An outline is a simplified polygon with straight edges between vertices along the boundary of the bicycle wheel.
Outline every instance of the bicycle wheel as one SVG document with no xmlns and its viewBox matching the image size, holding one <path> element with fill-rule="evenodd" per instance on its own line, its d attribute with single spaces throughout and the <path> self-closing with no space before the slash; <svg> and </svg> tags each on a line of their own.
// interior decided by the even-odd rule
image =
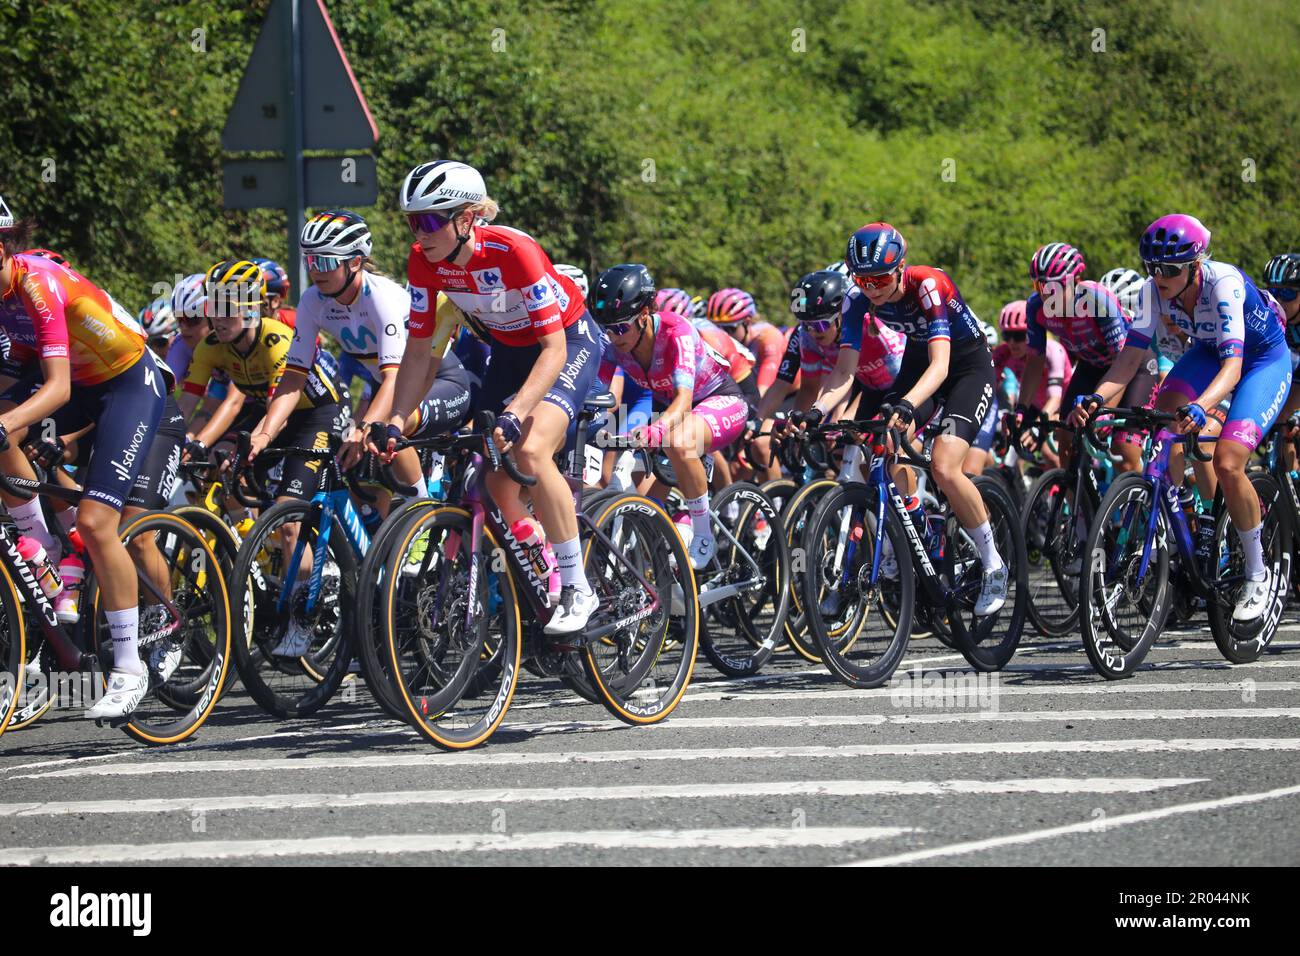
<svg viewBox="0 0 1300 956">
<path fill-rule="evenodd" d="M 486 527 L 475 552 L 472 519 L 467 511 L 447 505 L 422 512 L 397 539 L 393 564 L 407 562 L 412 549 L 423 550 L 421 575 L 388 574 L 384 588 L 383 625 L 388 652 L 388 667 L 411 724 L 430 742 L 447 750 L 463 750 L 483 744 L 503 721 L 518 683 L 521 652 L 519 598 L 512 575 L 496 569 L 497 544 Z"/>
<path fill-rule="evenodd" d="M 169 509 L 170 513 L 178 515 L 188 521 L 201 532 L 219 559 L 229 589 L 233 589 L 233 573 L 238 554 L 240 539 L 236 531 L 218 516 L 202 507 L 191 505 L 185 505 Z M 252 620 L 251 615 L 244 618 L 241 627 L 232 623 L 232 640 L 243 640 L 246 644 L 252 640 Z M 234 686 L 237 670 L 234 666 L 227 668 L 227 679 L 220 691 L 221 696 L 225 694 Z M 243 585 L 251 592 L 253 585 L 250 580 Z"/>
<path fill-rule="evenodd" d="M 166 511 L 143 512 L 124 524 L 120 534 L 134 560 L 140 581 L 139 651 L 150 676 L 150 691 L 121 727 L 127 734 L 146 744 L 167 744 L 186 740 L 204 724 L 228 680 L 232 656 L 231 606 L 220 560 L 202 533 L 186 519 Z M 106 664 L 112 660 L 112 643 L 93 569 L 88 567 L 83 593 L 90 597 L 99 659 Z M 164 604 L 158 603 L 158 593 L 170 600 L 180 616 L 174 622 Z M 156 553 L 156 563 L 139 555 Z M 164 681 L 161 665 L 171 670 Z"/>
<path fill-rule="evenodd" d="M 872 581 L 877 529 L 876 505 L 878 492 L 862 483 L 851 483 L 832 490 L 823 497 L 809 521 L 804 539 L 809 566 L 802 583 L 808 628 L 818 646 L 820 657 L 832 674 L 848 685 L 859 688 L 877 687 L 889 680 L 905 653 L 912 627 L 915 597 L 915 581 L 910 560 L 896 560 L 891 576 L 878 566 Z M 887 510 L 884 535 L 898 556 L 909 553 L 902 524 L 892 510 Z"/>
<path fill-rule="evenodd" d="M 998 483 L 982 475 L 972 479 L 987 510 L 997 549 L 1009 572 L 1007 603 L 995 614 L 977 618 L 973 611 L 981 588 L 982 567 L 975 544 L 952 515 L 948 519 L 946 542 L 940 564 L 951 588 L 952 595 L 946 620 L 958 649 L 974 668 L 981 671 L 1001 670 L 1013 657 L 1021 639 L 1028 606 L 1028 578 L 1026 548 L 1020 517 L 1007 494 Z"/>
<path fill-rule="evenodd" d="M 1078 543 L 1075 513 L 1075 488 L 1066 482 L 1068 475 L 1064 469 L 1056 468 L 1044 472 L 1029 491 L 1022 513 L 1022 530 L 1027 547 L 1028 597 L 1028 612 L 1031 622 L 1043 636 L 1062 639 L 1072 633 L 1079 619 L 1079 594 L 1077 580 L 1082 564 L 1082 545 Z"/>
<path fill-rule="evenodd" d="M 1221 507 L 1216 525 L 1214 554 L 1218 571 L 1215 581 L 1214 596 L 1208 607 L 1211 629 L 1215 642 L 1224 658 L 1233 663 L 1249 663 L 1258 659 L 1275 635 L 1289 592 L 1293 554 L 1288 546 L 1293 534 L 1287 509 L 1281 499 L 1283 492 L 1276 479 L 1267 473 L 1250 475 L 1251 483 L 1260 502 L 1263 519 L 1261 538 L 1266 566 L 1270 575 L 1269 603 L 1263 615 L 1254 622 L 1243 623 L 1232 620 L 1235 605 L 1245 578 L 1244 560 L 1238 535 L 1228 533 L 1232 523 L 1227 507 Z"/>
<path fill-rule="evenodd" d="M 802 486 L 792 478 L 780 478 L 767 481 L 760 485 L 761 490 L 769 497 L 777 509 L 778 513 L 782 512 L 794 494 Z"/>
<path fill-rule="evenodd" d="M 7 566 L 0 565 L 0 736 L 7 729 L 17 709 L 26 680 L 26 625 L 18 593 Z"/>
<path fill-rule="evenodd" d="M 686 551 L 667 513 L 654 500 L 628 493 L 603 503 L 590 520 L 609 540 L 607 544 L 582 523 L 586 575 L 601 603 L 588 624 L 587 633 L 602 635 L 586 643 L 581 656 L 588 677 L 599 694 L 601 702 L 616 717 L 630 724 L 651 724 L 663 720 L 676 708 L 690 681 L 699 644 L 700 612 L 696 583 Z M 609 630 L 622 619 L 625 626 Z"/>
<path fill-rule="evenodd" d="M 701 594 L 728 586 L 742 588 L 735 596 L 702 606 L 700 644 L 708 660 L 724 675 L 735 677 L 756 674 L 773 654 L 781 634 L 789 604 L 790 555 L 776 505 L 759 487 L 747 482 L 734 483 L 713 497 L 712 508 L 718 543 L 717 560 L 697 575 Z"/>
<path fill-rule="evenodd" d="M 239 550 L 234 579 L 253 582 L 253 588 L 238 595 L 239 619 L 250 613 L 246 606 L 251 592 L 253 633 L 251 643 L 236 642 L 235 659 L 243 685 L 261 708 L 279 718 L 310 716 L 324 706 L 339 688 L 352 660 L 352 617 L 356 604 L 356 559 L 337 514 L 333 516 L 315 606 L 308 612 L 307 605 L 311 590 L 312 558 L 321 540 L 322 507 L 309 501 L 292 500 L 281 502 L 264 512 L 250 530 Z M 293 552 L 286 555 L 282 543 L 287 533 L 284 526 L 295 524 L 308 543 L 303 553 L 307 569 L 285 567 Z M 309 630 L 308 651 L 300 657 L 278 656 L 274 653 L 292 626 Z"/>
<path fill-rule="evenodd" d="M 824 495 L 832 489 L 839 487 L 838 483 L 829 479 L 817 479 L 800 487 L 788 501 L 781 514 L 791 558 L 790 603 L 784 626 L 785 634 L 791 648 L 801 657 L 811 663 L 821 663 L 820 653 L 815 639 L 808 630 L 803 604 L 802 583 L 811 566 L 807 560 L 808 551 L 805 539 L 809 520 Z"/>
<path fill-rule="evenodd" d="M 407 529 L 428 509 L 439 504 L 431 499 L 416 499 L 405 502 L 393 510 L 377 530 L 358 571 L 357 606 L 354 618 L 354 644 L 364 680 L 376 703 L 385 713 L 401 721 L 409 721 L 408 711 L 393 681 L 390 668 L 383 614 L 384 585 L 390 572 L 417 576 L 426 565 L 421 544 L 427 547 L 427 537 L 414 543 L 406 555 L 411 563 L 399 563 L 395 552 Z"/>
<path fill-rule="evenodd" d="M 1144 659 L 1156 637 L 1162 632 L 1170 609 L 1171 597 L 1168 533 L 1163 517 L 1159 517 L 1150 549 L 1145 546 L 1153 512 L 1158 509 L 1151 484 L 1141 475 L 1127 472 L 1116 477 L 1104 497 L 1089 534 L 1081 587 L 1082 595 L 1081 629 L 1084 648 L 1094 669 L 1107 680 L 1129 677 Z"/>
</svg>

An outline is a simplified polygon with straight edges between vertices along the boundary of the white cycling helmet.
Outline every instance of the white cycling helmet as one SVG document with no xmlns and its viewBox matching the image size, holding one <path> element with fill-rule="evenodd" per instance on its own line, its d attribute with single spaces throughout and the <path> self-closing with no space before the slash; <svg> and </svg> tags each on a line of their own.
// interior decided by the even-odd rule
<svg viewBox="0 0 1300 956">
<path fill-rule="evenodd" d="M 180 281 L 174 289 L 171 298 L 171 308 L 175 317 L 206 317 L 208 313 L 207 309 L 208 297 L 205 280 L 205 274 L 191 274 Z"/>
<path fill-rule="evenodd" d="M 824 271 L 836 272 L 843 276 L 846 280 L 851 280 L 850 270 L 844 260 L 840 260 L 827 266 Z"/>
<path fill-rule="evenodd" d="M 178 323 L 169 298 L 163 297 L 155 300 L 139 312 L 138 321 L 148 339 L 152 339 L 156 337 L 169 337 L 177 331 Z"/>
<path fill-rule="evenodd" d="M 438 160 L 415 167 L 407 174 L 399 193 L 399 206 L 404 213 L 432 211 L 455 210 L 469 204 L 482 202 L 487 195 L 485 183 L 480 173 L 469 165 L 451 160 Z"/>
<path fill-rule="evenodd" d="M 554 266 L 557 272 L 568 277 L 573 280 L 578 287 L 584 299 L 586 299 L 589 293 L 589 284 L 588 279 L 584 271 L 578 267 L 573 265 L 561 263 L 555 263 Z"/>
<path fill-rule="evenodd" d="M 998 333 L 996 328 L 992 325 L 982 320 L 976 320 L 991 350 L 997 344 L 998 340 Z"/>
<path fill-rule="evenodd" d="M 372 237 L 368 226 L 363 218 L 351 210 L 331 209 L 314 215 L 304 223 L 300 236 L 301 249 L 304 255 L 314 255 L 345 259 L 361 256 L 370 257 L 372 250 Z"/>
<path fill-rule="evenodd" d="M 15 217 L 2 196 L 0 196 L 0 230 L 12 228 L 16 222 Z"/>
<path fill-rule="evenodd" d="M 1109 271 L 1101 277 L 1100 284 L 1116 296 L 1125 312 L 1133 316 L 1138 306 L 1141 290 L 1147 280 L 1135 270 L 1124 268 L 1117 268 Z"/>
</svg>

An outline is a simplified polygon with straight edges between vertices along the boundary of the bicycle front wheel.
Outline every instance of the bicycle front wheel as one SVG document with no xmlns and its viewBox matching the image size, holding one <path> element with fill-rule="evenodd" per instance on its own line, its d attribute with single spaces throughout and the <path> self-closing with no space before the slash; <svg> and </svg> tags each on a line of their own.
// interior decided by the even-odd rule
<svg viewBox="0 0 1300 956">
<path fill-rule="evenodd" d="M 810 519 L 804 541 L 809 566 L 802 586 L 807 626 L 817 645 L 820 658 L 832 674 L 851 687 L 874 688 L 888 681 L 905 653 L 912 626 L 916 585 L 901 522 L 888 508 L 881 541 L 881 561 L 876 562 L 877 519 L 876 515 L 877 491 L 861 483 L 849 483 L 825 494 Z"/>
<path fill-rule="evenodd" d="M 685 548 L 667 513 L 655 502 L 639 495 L 625 494 L 603 503 L 589 519 L 604 537 L 593 534 L 580 515 L 584 541 L 584 561 L 587 577 L 601 604 L 587 625 L 587 634 L 605 632 L 584 646 L 582 658 L 587 675 L 607 710 L 629 724 L 653 724 L 665 719 L 677 706 L 689 685 L 699 644 L 700 612 L 695 578 Z"/>
<path fill-rule="evenodd" d="M 1141 475 L 1127 473 L 1117 476 L 1106 493 L 1089 534 L 1081 586 L 1082 600 L 1081 626 L 1084 648 L 1095 671 L 1110 680 L 1132 676 L 1166 623 L 1171 601 L 1170 566 L 1167 531 L 1163 517 L 1155 516 L 1156 528 L 1148 546 L 1148 529 L 1158 507 L 1150 482 Z"/>
<path fill-rule="evenodd" d="M 1081 572 L 1083 546 L 1077 527 L 1075 489 L 1067 483 L 1068 473 L 1058 468 L 1044 472 L 1031 488 L 1022 512 L 1022 530 L 1026 543 L 1028 563 L 1028 614 L 1036 629 L 1047 638 L 1061 638 L 1072 634 L 1079 620 L 1078 576 Z"/>
<path fill-rule="evenodd" d="M 25 684 L 26 646 L 25 620 L 17 591 L 7 566 L 0 565 L 0 736 L 7 729 L 18 705 Z"/>
</svg>

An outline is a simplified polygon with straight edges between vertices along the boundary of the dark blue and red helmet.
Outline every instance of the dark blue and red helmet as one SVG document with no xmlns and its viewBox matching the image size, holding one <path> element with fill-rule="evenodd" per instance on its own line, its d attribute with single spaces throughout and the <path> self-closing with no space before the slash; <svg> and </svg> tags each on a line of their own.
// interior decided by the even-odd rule
<svg viewBox="0 0 1300 956">
<path fill-rule="evenodd" d="M 268 258 L 258 257 L 251 260 L 262 267 L 267 295 L 279 295 L 283 297 L 287 296 L 289 291 L 289 280 L 286 270 L 277 262 Z"/>
<path fill-rule="evenodd" d="M 875 222 L 861 227 L 853 233 L 849 240 L 845 260 L 848 270 L 854 275 L 882 275 L 895 271 L 906 257 L 907 243 L 899 231 L 887 223 Z"/>
<path fill-rule="evenodd" d="M 1208 255 L 1211 233 L 1197 218 L 1183 214 L 1172 214 L 1161 217 L 1148 226 L 1140 240 L 1139 255 L 1143 262 L 1156 262 L 1177 264 L 1191 262 Z"/>
</svg>

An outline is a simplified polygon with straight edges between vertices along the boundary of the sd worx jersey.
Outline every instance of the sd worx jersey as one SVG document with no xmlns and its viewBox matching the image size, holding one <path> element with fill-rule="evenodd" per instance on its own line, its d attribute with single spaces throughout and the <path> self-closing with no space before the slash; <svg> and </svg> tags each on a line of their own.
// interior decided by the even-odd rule
<svg viewBox="0 0 1300 956">
<path fill-rule="evenodd" d="M 0 326 L 11 341 L 9 366 L 21 368 L 51 357 L 66 357 L 69 361 L 72 384 L 88 386 L 105 383 L 136 364 L 147 347 L 143 332 L 134 320 L 114 304 L 106 293 L 72 269 L 40 256 L 15 255 L 11 260 L 13 275 L 9 288 L 0 291 Z"/>
<path fill-rule="evenodd" d="M 1114 294 L 1097 282 L 1083 281 L 1072 286 L 1064 285 L 1064 295 L 1046 298 L 1035 291 L 1028 299 L 1026 310 L 1029 347 L 1040 355 L 1045 353 L 1047 332 L 1053 332 L 1073 360 L 1106 369 L 1124 347 L 1130 321 Z"/>
<path fill-rule="evenodd" d="M 539 244 L 527 233 L 504 226 L 478 225 L 474 227 L 473 254 L 464 268 L 441 261 L 431 264 L 418 245 L 413 243 L 408 261 L 408 287 L 411 295 L 410 336 L 422 339 L 432 337 L 437 329 L 436 293 L 441 292 L 470 319 L 475 320 L 499 343 L 509 346 L 533 346 L 540 337 L 572 326 L 587 310 L 581 292 L 570 278 L 557 273 Z"/>
<path fill-rule="evenodd" d="M 950 340 L 955 348 L 983 344 L 985 340 L 976 317 L 948 275 L 941 270 L 925 266 L 909 266 L 904 271 L 904 293 L 898 301 L 873 307 L 861 290 L 854 287 L 845 299 L 843 310 L 844 328 L 842 340 L 849 348 L 861 349 L 863 317 L 870 312 L 883 324 L 905 335 L 908 340 L 922 342 L 945 339 Z"/>
<path fill-rule="evenodd" d="M 266 406 L 282 378 L 294 331 L 274 319 L 264 318 L 260 323 L 251 350 L 245 355 L 232 344 L 222 344 L 214 333 L 206 337 L 196 348 L 183 388 L 188 394 L 203 395 L 214 371 L 224 372 L 236 388 L 257 405 Z M 339 396 L 335 383 L 320 368 L 314 362 L 294 410 L 320 407 L 338 402 Z"/>
<path fill-rule="evenodd" d="M 628 378 L 651 391 L 655 401 L 666 406 L 674 400 L 678 389 L 691 388 L 693 400 L 698 402 L 724 389 L 731 395 L 734 386 L 726 360 L 705 343 L 689 320 L 670 312 L 659 312 L 654 317 L 654 342 L 650 369 L 644 369 L 634 357 L 609 345 L 600 366 L 599 378 L 606 383 L 610 382 L 617 367 L 621 367 Z"/>
</svg>

